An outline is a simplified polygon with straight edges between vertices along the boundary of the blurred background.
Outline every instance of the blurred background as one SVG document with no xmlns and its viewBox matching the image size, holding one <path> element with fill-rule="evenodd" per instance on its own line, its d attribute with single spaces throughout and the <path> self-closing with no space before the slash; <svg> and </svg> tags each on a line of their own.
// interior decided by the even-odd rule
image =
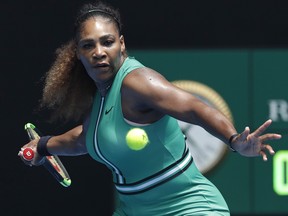
<svg viewBox="0 0 288 216">
<path fill-rule="evenodd" d="M 247 124 L 253 131 L 268 118 L 272 118 L 274 122 L 269 130 L 284 134 L 282 141 L 272 142 L 277 154 L 264 163 L 260 158 L 244 158 L 227 150 L 204 174 L 219 188 L 230 207 L 232 215 L 288 215 L 288 152 L 287 148 L 288 114 L 288 95 L 287 91 L 288 73 L 288 1 L 264 0 L 260 1 L 250 0 L 204 0 L 200 1 L 188 0 L 171 1 L 157 0 L 136 1 L 128 0 L 109 0 L 108 2 L 121 10 L 127 51 L 148 66 L 157 70 L 172 82 L 178 80 L 195 81 L 205 85 L 217 92 L 224 101 L 229 109 L 236 127 L 240 133 Z M 72 0 L 47 0 L 43 1 L 29 0 L 24 1 L 12 0 L 0 2 L 1 59 L 0 97 L 2 122 L 1 127 L 2 146 L 0 192 L 0 210 L 9 216 L 38 214 L 45 215 L 90 215 L 110 216 L 113 211 L 113 188 L 110 172 L 102 165 L 95 162 L 89 156 L 71 157 L 61 157 L 72 179 L 71 187 L 65 188 L 58 184 L 43 167 L 30 168 L 24 165 L 17 156 L 20 147 L 28 141 L 24 128 L 24 123 L 31 122 L 46 134 L 58 134 L 74 126 L 75 123 L 51 124 L 47 122 L 47 115 L 36 110 L 41 95 L 42 83 L 41 78 L 49 68 L 55 56 L 55 49 L 72 37 L 74 16 L 79 6 L 88 1 Z M 204 137 L 199 137 L 199 143 L 206 142 Z"/>
</svg>

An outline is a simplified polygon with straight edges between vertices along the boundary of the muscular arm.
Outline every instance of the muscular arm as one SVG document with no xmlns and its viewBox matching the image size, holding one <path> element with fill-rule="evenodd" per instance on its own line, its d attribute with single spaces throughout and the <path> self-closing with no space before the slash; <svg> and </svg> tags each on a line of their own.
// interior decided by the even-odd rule
<svg viewBox="0 0 288 216">
<path fill-rule="evenodd" d="M 70 130 L 63 134 L 56 136 L 55 136 L 50 139 L 49 140 L 47 144 L 47 149 L 51 154 L 56 155 L 63 155 L 70 156 L 86 154 L 87 152 L 86 146 L 85 143 L 85 138 L 82 125 L 80 125 Z"/>
<path fill-rule="evenodd" d="M 148 68 L 141 68 L 132 72 L 124 79 L 122 89 L 122 95 L 124 96 L 122 100 L 122 105 L 125 118 L 140 123 L 150 123 L 156 121 L 164 115 L 169 115 L 179 120 L 198 125 L 202 127 L 206 130 L 226 143 L 232 134 L 236 133 L 236 130 L 230 121 L 219 111 L 205 104 L 201 100 L 189 93 L 175 86 L 169 82 L 160 74 Z"/>
</svg>

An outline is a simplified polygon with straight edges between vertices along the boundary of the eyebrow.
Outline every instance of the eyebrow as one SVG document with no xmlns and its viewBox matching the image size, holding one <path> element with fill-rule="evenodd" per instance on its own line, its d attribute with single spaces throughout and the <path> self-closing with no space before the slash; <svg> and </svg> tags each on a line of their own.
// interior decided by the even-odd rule
<svg viewBox="0 0 288 216">
<path fill-rule="evenodd" d="M 96 41 L 92 38 L 85 38 L 80 40 L 79 39 L 79 43 L 88 42 L 92 42 Z M 115 36 L 111 34 L 106 34 L 108 35 L 104 35 L 100 37 L 100 40 L 106 39 L 112 37 L 113 38 L 117 38 Z"/>
</svg>

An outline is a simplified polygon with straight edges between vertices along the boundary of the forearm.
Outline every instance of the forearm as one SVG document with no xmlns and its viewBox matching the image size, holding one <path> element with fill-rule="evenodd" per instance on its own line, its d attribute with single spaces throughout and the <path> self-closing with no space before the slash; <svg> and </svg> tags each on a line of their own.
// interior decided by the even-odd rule
<svg viewBox="0 0 288 216">
<path fill-rule="evenodd" d="M 225 143 L 228 144 L 228 142 L 231 136 L 237 132 L 234 126 L 230 120 L 226 116 L 216 109 L 212 107 L 208 106 L 203 106 L 199 112 L 196 112 L 195 117 L 195 123 L 200 126 L 202 127 L 210 133 L 221 140 Z"/>
<path fill-rule="evenodd" d="M 67 132 L 63 134 L 50 138 L 47 144 L 47 150 L 50 154 L 55 155 L 67 155 L 65 156 L 79 155 L 87 153 L 85 142 L 84 135 L 82 131 L 82 126 L 78 126 Z"/>
</svg>

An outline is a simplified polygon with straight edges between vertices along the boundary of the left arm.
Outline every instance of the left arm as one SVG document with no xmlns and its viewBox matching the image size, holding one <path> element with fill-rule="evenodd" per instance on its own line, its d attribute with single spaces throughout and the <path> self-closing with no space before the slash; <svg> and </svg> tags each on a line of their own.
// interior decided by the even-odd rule
<svg viewBox="0 0 288 216">
<path fill-rule="evenodd" d="M 175 86 L 169 82 L 160 74 L 149 68 L 142 68 L 132 72 L 124 79 L 122 89 L 129 98 L 129 100 L 136 104 L 132 108 L 139 107 L 146 107 L 146 110 L 153 110 L 151 112 L 156 112 L 158 116 L 169 115 L 179 120 L 198 125 L 202 127 L 210 133 L 224 142 L 224 143 L 229 144 L 229 140 L 232 135 L 237 133 L 236 129 L 228 118 L 218 110 L 206 104 L 196 97 L 189 93 Z M 271 125 L 271 120 L 268 120 L 253 133 L 247 128 L 240 134 L 233 139 L 231 145 L 236 151 L 245 156 L 262 156 L 263 160 L 267 160 L 267 156 L 265 152 L 268 150 L 270 154 L 273 154 L 273 150 L 271 146 L 263 143 L 267 141 L 267 140 L 280 139 L 282 135 L 276 134 L 262 134 Z M 143 121 L 147 120 L 147 115 L 143 114 Z"/>
</svg>

